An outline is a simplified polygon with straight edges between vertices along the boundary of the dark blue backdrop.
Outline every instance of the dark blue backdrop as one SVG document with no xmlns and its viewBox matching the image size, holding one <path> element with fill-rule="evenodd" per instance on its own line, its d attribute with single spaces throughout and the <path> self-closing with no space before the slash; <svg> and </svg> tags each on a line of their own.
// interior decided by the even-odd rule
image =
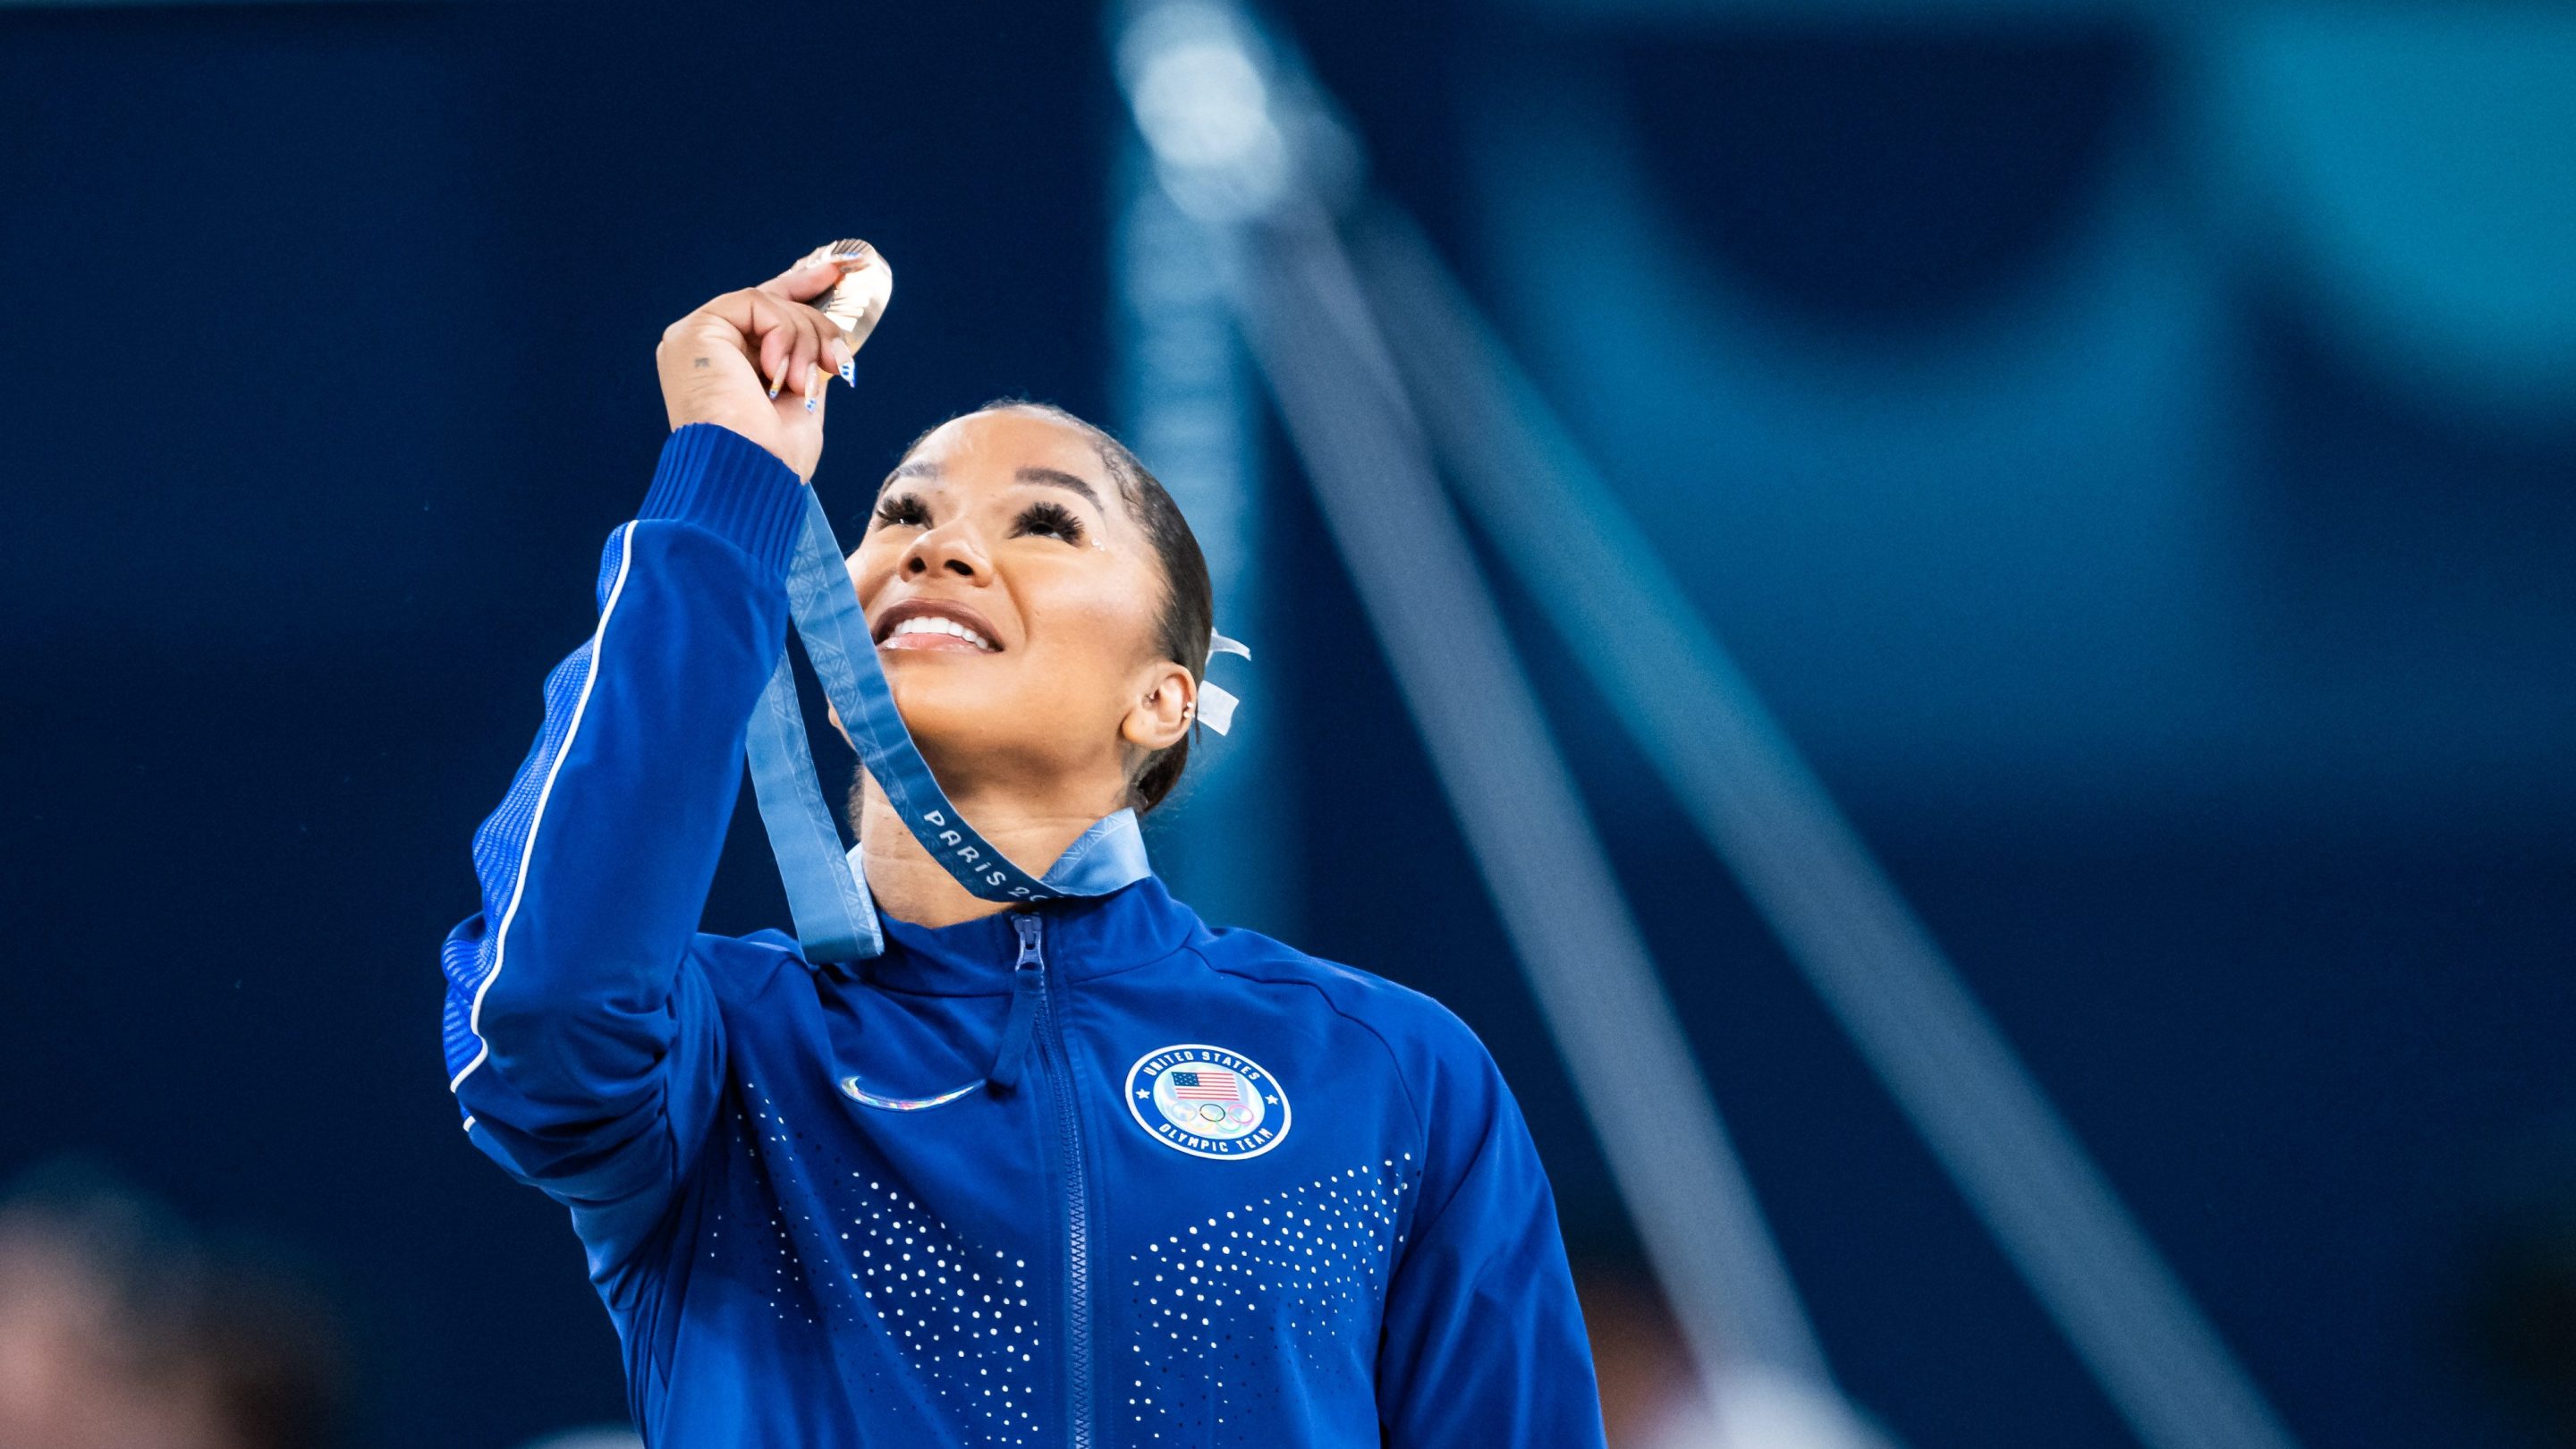
<svg viewBox="0 0 2576 1449">
<path fill-rule="evenodd" d="M 0 672 L 3 1168 L 97 1149 L 197 1216 L 303 1245 L 359 1316 L 368 1378 L 361 1442 L 411 1449 L 492 1446 L 623 1411 L 613 1343 L 561 1214 L 470 1150 L 440 1081 L 436 942 L 475 903 L 465 844 L 528 744 L 544 670 L 588 631 L 595 549 L 639 497 L 663 430 L 650 353 L 667 321 L 833 235 L 867 235 L 897 262 L 904 292 L 835 412 L 819 483 L 844 515 L 914 431 L 997 393 L 1024 392 L 1107 417 L 1106 178 L 1120 117 L 1087 7 L 521 7 L 388 4 L 0 10 L 0 274 L 7 277 L 5 666 Z M 2479 1209 L 2556 1140 L 2575 1005 L 2566 648 L 2576 634 L 2576 428 L 2463 418 L 2354 356 L 2297 285 L 2199 238 L 2213 351 L 2141 346 L 2191 389 L 2143 394 L 2101 371 L 2144 435 L 2201 439 L 2131 486 L 2123 434 L 2052 398 L 2083 443 L 2032 461 L 2018 433 L 1962 444 L 1953 479 L 2061 476 L 2120 500 L 2204 485 L 2225 507 L 2185 517 L 2183 560 L 2099 571 L 2174 540 L 2108 529 L 2062 578 L 2015 561 L 2066 555 L 2060 524 L 1905 526 L 1887 558 L 1890 497 L 1834 492 L 1832 476 L 1902 477 L 1924 451 L 1897 434 L 1881 470 L 1836 457 L 1775 498 L 1761 484 L 1826 454 L 1761 397 L 1699 389 L 1605 315 L 1558 318 L 1514 295 L 1515 213 L 1492 174 L 1608 115 L 1671 235 L 1763 313 L 1727 336 L 1819 336 L 1850 385 L 1818 436 L 1862 437 L 1920 369 L 1904 354 L 2080 248 L 2114 159 L 2182 148 L 2170 51 L 2146 29 L 1744 27 L 1655 36 L 1467 7 L 1310 0 L 1285 16 L 1402 197 L 1483 286 L 1990 1008 L 2302 1439 L 2341 1446 L 2515 1443 L 2459 1356 L 2447 1316 Z M 1589 791 L 1646 821 L 1620 858 L 1789 1258 L 1852 1394 L 1915 1446 L 2124 1444 L 2119 1424 L 1838 1035 L 1522 601 L 1521 632 Z M 1296 779 L 1299 943 L 1430 989 L 1486 1035 L 1540 1132 L 1579 1257 L 1625 1262 L 1630 1237 L 1318 520 L 1291 480 L 1265 520 L 1273 607 L 1254 704 Z M 784 919 L 747 810 L 708 918 L 721 931 Z M 1714 464 L 1688 450 L 1702 423 L 1751 441 Z M 2119 315 L 2166 339 L 2177 311 L 2145 303 Z M 1695 282 L 1643 274 L 1642 294 L 1696 297 Z"/>
</svg>

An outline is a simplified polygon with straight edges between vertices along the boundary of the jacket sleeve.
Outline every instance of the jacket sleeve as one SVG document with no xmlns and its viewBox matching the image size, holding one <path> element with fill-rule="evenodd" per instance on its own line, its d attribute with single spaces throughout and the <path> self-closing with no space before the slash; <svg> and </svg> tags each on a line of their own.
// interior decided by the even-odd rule
<svg viewBox="0 0 2576 1449">
<path fill-rule="evenodd" d="M 1490 1055 L 1459 1022 L 1468 1050 L 1442 1053 L 1422 1100 L 1427 1132 L 1420 1196 L 1388 1290 L 1378 1365 L 1379 1413 L 1388 1449 L 1599 1449 L 1605 1442 L 1592 1360 L 1550 1189 L 1527 1126 Z"/>
<path fill-rule="evenodd" d="M 691 946 L 738 793 L 748 717 L 785 644 L 787 563 L 805 510 L 803 482 L 768 450 L 717 424 L 691 424 L 669 434 L 639 516 L 611 532 L 602 558 L 596 628 L 545 680 L 543 727 L 506 795 L 472 840 L 483 908 L 451 930 L 443 946 L 446 1069 L 473 1142 L 512 1174 L 571 1207 L 597 1279 L 626 1257 L 660 1217 L 713 1119 L 725 1048 L 715 1001 Z"/>
</svg>

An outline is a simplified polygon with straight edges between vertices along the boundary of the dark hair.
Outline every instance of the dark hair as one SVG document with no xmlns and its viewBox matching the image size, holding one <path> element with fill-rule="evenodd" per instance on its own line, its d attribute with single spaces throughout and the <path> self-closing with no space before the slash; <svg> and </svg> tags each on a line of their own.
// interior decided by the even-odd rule
<svg viewBox="0 0 2576 1449">
<path fill-rule="evenodd" d="M 1078 429 L 1089 437 L 1130 513 L 1153 546 L 1163 573 L 1164 589 L 1157 623 L 1158 643 L 1164 657 L 1189 670 L 1195 680 L 1203 680 L 1210 651 L 1213 622 L 1213 588 L 1203 555 L 1187 520 L 1162 484 L 1125 445 L 1105 430 L 1056 405 L 1007 396 L 989 402 L 958 417 L 1003 410 L 1030 412 Z M 1186 765 L 1192 727 L 1177 742 L 1146 757 L 1130 782 L 1130 804 L 1141 816 L 1161 803 L 1176 785 Z M 903 451 L 906 458 L 944 422 L 920 433 Z M 853 809 L 862 782 L 853 779 Z"/>
</svg>

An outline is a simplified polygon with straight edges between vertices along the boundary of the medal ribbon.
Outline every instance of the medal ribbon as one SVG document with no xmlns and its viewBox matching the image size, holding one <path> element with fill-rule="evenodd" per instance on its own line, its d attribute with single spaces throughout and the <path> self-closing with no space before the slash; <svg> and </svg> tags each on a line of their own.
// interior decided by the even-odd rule
<svg viewBox="0 0 2576 1449">
<path fill-rule="evenodd" d="M 1136 817 L 1125 807 L 1092 824 L 1042 875 L 1032 875 L 993 846 L 960 816 L 941 789 L 899 714 L 822 503 L 808 488 L 807 513 L 787 579 L 792 618 L 815 673 L 865 767 L 915 838 L 963 887 L 984 900 L 1012 903 L 1105 895 L 1152 873 Z M 751 720 L 745 748 L 763 823 L 780 868 L 799 942 L 812 962 L 844 962 L 881 955 L 884 938 L 853 847 L 845 852 L 820 787 L 789 658 L 784 650 Z"/>
</svg>

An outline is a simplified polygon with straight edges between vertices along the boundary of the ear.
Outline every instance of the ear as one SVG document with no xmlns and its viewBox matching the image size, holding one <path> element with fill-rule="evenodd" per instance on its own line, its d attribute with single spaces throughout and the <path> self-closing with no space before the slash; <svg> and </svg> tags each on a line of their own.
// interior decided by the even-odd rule
<svg viewBox="0 0 2576 1449">
<path fill-rule="evenodd" d="M 1141 672 L 1131 702 L 1121 725 L 1121 737 L 1128 743 L 1150 754 L 1180 742 L 1196 714 L 1197 684 L 1188 671 L 1174 662 L 1162 661 Z"/>
</svg>

